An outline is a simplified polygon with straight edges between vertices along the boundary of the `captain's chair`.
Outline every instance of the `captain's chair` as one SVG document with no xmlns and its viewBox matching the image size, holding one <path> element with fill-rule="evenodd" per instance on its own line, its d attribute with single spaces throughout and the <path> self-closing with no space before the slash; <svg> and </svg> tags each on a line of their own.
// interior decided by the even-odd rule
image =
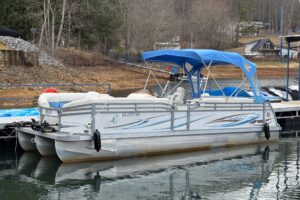
<svg viewBox="0 0 300 200">
<path fill-rule="evenodd" d="M 178 87 L 175 93 L 171 96 L 170 100 L 170 104 L 176 105 L 180 105 L 184 104 L 185 90 L 183 87 Z"/>
</svg>

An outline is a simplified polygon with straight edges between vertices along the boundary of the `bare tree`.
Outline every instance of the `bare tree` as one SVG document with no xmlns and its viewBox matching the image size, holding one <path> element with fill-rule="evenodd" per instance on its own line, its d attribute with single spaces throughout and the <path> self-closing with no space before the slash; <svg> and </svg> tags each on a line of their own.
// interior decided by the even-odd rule
<svg viewBox="0 0 300 200">
<path fill-rule="evenodd" d="M 44 18 L 43 20 L 43 24 L 41 28 L 40 36 L 38 46 L 39 44 L 39 48 L 40 47 L 44 38 L 43 37 L 44 33 L 48 18 L 49 14 L 49 12 L 50 6 L 49 8 L 50 2 L 49 4 L 50 0 L 48 0 L 48 3 L 46 3 L 46 0 L 44 0 L 43 3 L 43 14 Z"/>
<path fill-rule="evenodd" d="M 49 5 L 52 17 L 52 21 L 51 26 L 52 24 L 51 31 L 51 47 L 52 53 L 54 56 L 55 48 L 55 13 L 52 7 L 51 2 L 50 0 L 49 1 Z"/>
<path fill-rule="evenodd" d="M 173 28 L 172 27 L 174 18 L 173 14 L 173 10 L 165 9 L 166 8 L 172 8 L 172 1 L 166 0 L 154 0 L 150 1 L 136 0 L 132 0 L 128 1 L 124 0 L 119 0 L 126 6 L 123 10 L 123 23 L 126 37 L 125 38 L 127 48 L 129 48 L 133 51 L 138 52 L 145 49 L 152 49 L 155 42 L 162 41 L 166 41 L 170 40 L 176 33 L 172 32 Z"/>
<path fill-rule="evenodd" d="M 237 21 L 230 16 L 230 10 L 225 2 L 221 0 L 199 0 L 193 4 L 190 14 L 190 18 L 192 30 L 195 34 L 195 42 L 196 47 L 203 48 L 214 48 L 223 49 L 233 45 L 235 40 L 236 33 L 236 29 Z"/>
<path fill-rule="evenodd" d="M 64 19 L 65 13 L 66 1 L 68 0 L 63 0 L 63 2 L 61 16 L 60 26 L 57 37 L 56 44 L 55 48 L 57 48 L 59 44 L 61 37 L 63 27 L 64 23 Z"/>
</svg>

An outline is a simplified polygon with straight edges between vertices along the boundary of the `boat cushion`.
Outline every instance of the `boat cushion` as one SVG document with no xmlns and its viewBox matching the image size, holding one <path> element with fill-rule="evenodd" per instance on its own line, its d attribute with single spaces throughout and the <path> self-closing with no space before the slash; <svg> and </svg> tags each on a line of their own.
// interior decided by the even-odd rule
<svg viewBox="0 0 300 200">
<path fill-rule="evenodd" d="M 57 108 L 55 109 L 62 108 L 64 104 L 68 103 L 70 101 L 64 101 L 62 102 L 49 102 L 50 107 L 53 108 Z"/>
<path fill-rule="evenodd" d="M 128 98 L 120 97 L 116 98 L 112 97 L 99 97 L 97 98 L 85 99 L 73 101 L 65 104 L 63 107 L 63 108 L 67 108 L 75 106 L 82 106 L 94 104 L 111 104 L 115 103 L 118 104 L 126 104 L 145 103 L 162 103 L 169 104 L 169 98 L 158 98 L 154 97 L 150 98 Z"/>
</svg>

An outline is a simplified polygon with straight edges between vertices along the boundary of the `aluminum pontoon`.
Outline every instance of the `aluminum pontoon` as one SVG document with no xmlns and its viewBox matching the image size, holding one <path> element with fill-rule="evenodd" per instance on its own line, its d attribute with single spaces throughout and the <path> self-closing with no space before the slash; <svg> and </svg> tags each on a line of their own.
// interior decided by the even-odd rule
<svg viewBox="0 0 300 200">
<path fill-rule="evenodd" d="M 43 156 L 56 155 L 64 162 L 116 159 L 126 157 L 203 149 L 208 149 L 214 147 L 242 145 L 246 144 L 278 141 L 280 128 L 276 121 L 275 115 L 269 102 L 261 93 L 255 80 L 256 70 L 256 65 L 238 54 L 213 50 L 204 50 L 187 49 L 183 50 L 164 50 L 145 52 L 143 57 L 150 69 L 145 88 L 151 75 L 157 80 L 154 74 L 151 70 L 156 62 L 170 63 L 183 69 L 188 78 L 190 91 L 192 98 L 186 99 L 185 89 L 176 84 L 173 94 L 164 92 L 164 96 L 156 97 L 149 94 L 133 93 L 124 98 L 117 98 L 107 95 L 91 92 L 80 99 L 76 93 L 43 94 L 39 97 L 40 125 L 36 128 L 19 128 L 18 133 L 19 142 L 25 151 L 38 150 Z M 238 87 L 230 94 L 226 94 L 218 84 L 210 70 L 213 66 L 226 68 L 227 65 L 233 65 L 241 70 L 245 74 L 241 86 L 248 80 L 253 97 L 244 97 L 239 95 L 243 91 Z M 222 96 L 212 96 L 212 92 L 208 91 L 206 82 L 211 77 L 216 83 Z M 49 132 L 42 128 L 45 124 L 53 126 L 55 131 Z M 201 73 L 205 68 L 208 72 L 204 80 Z"/>
</svg>

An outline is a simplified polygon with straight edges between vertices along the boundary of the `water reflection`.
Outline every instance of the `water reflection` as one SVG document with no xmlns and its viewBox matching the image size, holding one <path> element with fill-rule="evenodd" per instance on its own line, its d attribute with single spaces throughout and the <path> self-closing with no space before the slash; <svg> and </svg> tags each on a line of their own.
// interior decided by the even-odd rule
<svg viewBox="0 0 300 200">
<path fill-rule="evenodd" d="M 229 148 L 215 149 L 207 151 L 170 155 L 126 159 L 115 161 L 98 162 L 67 164 L 62 163 L 55 157 L 42 157 L 36 153 L 24 153 L 18 157 L 13 153 L 0 155 L 0 193 L 1 199 L 107 199 L 270 199 L 295 198 L 299 196 L 299 164 L 300 138 L 283 138 L 279 143 L 264 145 L 259 145 Z"/>
</svg>

